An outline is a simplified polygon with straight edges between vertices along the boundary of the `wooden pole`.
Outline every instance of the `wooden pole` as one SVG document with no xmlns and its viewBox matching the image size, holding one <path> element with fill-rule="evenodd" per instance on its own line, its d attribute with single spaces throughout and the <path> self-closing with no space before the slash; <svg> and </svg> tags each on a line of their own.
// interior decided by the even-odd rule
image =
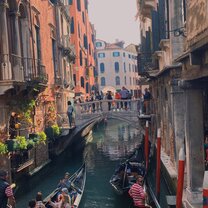
<svg viewBox="0 0 208 208">
<path fill-rule="evenodd" d="M 208 171 L 205 171 L 204 175 L 203 188 L 203 208 L 208 208 Z"/>
<path fill-rule="evenodd" d="M 185 161 L 185 157 L 184 148 L 181 148 L 179 153 L 179 157 L 178 172 L 177 190 L 176 201 L 176 208 L 182 208 L 182 201 L 183 191 L 184 177 Z"/>
<path fill-rule="evenodd" d="M 149 157 L 149 123 L 150 122 L 146 121 L 145 134 L 145 155 L 146 165 L 146 169 L 148 169 Z"/>
<path fill-rule="evenodd" d="M 159 202 L 160 196 L 160 188 L 161 172 L 161 136 L 160 127 L 157 132 L 157 159 L 156 174 L 156 195 Z"/>
</svg>

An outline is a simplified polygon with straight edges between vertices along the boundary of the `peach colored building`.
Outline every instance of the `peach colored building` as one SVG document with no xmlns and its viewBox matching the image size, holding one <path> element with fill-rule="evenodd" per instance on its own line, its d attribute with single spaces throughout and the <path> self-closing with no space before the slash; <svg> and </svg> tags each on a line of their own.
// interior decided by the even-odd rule
<svg viewBox="0 0 208 208">
<path fill-rule="evenodd" d="M 75 94 L 78 96 L 82 94 L 85 95 L 89 93 L 93 90 L 95 82 L 94 75 L 95 66 L 94 51 L 95 31 L 93 25 L 90 23 L 88 13 L 88 0 L 82 1 L 78 0 L 76 1 L 71 1 L 70 11 L 71 19 L 71 43 L 75 45 L 76 55 L 76 59 L 74 65 L 74 74 L 75 90 Z"/>
</svg>

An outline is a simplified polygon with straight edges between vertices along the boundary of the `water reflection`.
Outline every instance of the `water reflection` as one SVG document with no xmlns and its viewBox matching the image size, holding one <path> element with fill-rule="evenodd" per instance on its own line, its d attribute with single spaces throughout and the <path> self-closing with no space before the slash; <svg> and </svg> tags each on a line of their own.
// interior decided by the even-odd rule
<svg viewBox="0 0 208 208">
<path fill-rule="evenodd" d="M 102 150 L 104 154 L 109 156 L 111 161 L 112 160 L 117 160 L 124 157 L 129 153 L 133 151 L 141 140 L 141 134 L 139 130 L 131 128 L 131 126 L 123 122 L 119 122 L 115 120 L 109 120 L 107 124 L 107 125 L 100 126 L 99 131 L 98 133 L 95 129 L 94 134 L 97 139 L 96 144 L 97 142 L 97 148 Z M 99 136 L 97 135 L 102 134 Z"/>
</svg>

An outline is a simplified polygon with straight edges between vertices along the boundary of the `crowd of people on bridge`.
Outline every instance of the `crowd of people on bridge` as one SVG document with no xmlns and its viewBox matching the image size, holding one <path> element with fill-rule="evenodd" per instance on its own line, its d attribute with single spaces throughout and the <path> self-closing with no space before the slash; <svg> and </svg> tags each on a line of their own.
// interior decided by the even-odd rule
<svg viewBox="0 0 208 208">
<path fill-rule="evenodd" d="M 131 109 L 131 104 L 130 100 L 135 100 L 135 98 L 132 94 L 132 92 L 127 89 L 127 88 L 123 86 L 121 90 L 117 91 L 114 94 L 112 91 L 108 91 L 105 93 L 97 91 L 96 93 L 92 92 L 90 95 L 85 97 L 81 96 L 78 98 L 74 98 L 73 101 L 74 104 L 81 103 L 89 103 L 89 105 L 82 105 L 82 111 L 86 112 L 90 112 L 94 113 L 95 112 L 102 111 L 102 102 L 93 102 L 96 101 L 109 100 L 108 105 L 108 109 L 109 111 L 113 109 L 118 110 L 116 111 Z M 150 101 L 152 98 L 150 91 L 146 88 L 145 87 L 144 94 L 138 98 L 142 99 L 140 100 L 142 101 L 138 103 L 138 111 L 139 111 L 145 114 L 149 114 L 151 113 L 150 106 Z M 115 101 L 118 100 L 118 102 Z"/>
</svg>

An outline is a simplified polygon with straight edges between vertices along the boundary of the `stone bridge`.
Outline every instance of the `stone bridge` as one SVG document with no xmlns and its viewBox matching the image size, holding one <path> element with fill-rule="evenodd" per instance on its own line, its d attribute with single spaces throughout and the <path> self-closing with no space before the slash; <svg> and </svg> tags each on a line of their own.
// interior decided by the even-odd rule
<svg viewBox="0 0 208 208">
<path fill-rule="evenodd" d="M 141 101 L 139 100 L 101 100 L 103 101 L 98 101 L 82 103 L 75 104 L 75 120 L 76 126 L 82 126 L 87 123 L 91 124 L 90 123 L 96 120 L 106 120 L 110 118 L 125 121 L 134 126 L 134 127 L 138 127 L 138 117 L 141 113 Z"/>
</svg>

